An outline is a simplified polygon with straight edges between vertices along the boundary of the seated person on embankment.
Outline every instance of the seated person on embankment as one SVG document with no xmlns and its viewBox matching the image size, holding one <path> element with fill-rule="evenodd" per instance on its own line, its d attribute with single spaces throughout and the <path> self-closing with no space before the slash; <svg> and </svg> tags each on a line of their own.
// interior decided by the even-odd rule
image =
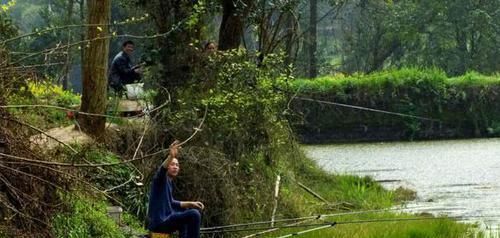
<svg viewBox="0 0 500 238">
<path fill-rule="evenodd" d="M 122 45 L 122 50 L 116 55 L 111 63 L 108 82 L 108 86 L 118 93 L 125 91 L 125 85 L 135 83 L 133 82 L 140 80 L 142 72 L 141 65 L 132 66 L 131 58 L 134 51 L 135 44 L 131 41 L 125 41 Z"/>
<path fill-rule="evenodd" d="M 173 198 L 172 193 L 172 181 L 178 174 L 180 169 L 177 157 L 180 142 L 176 141 L 170 147 L 170 152 L 168 157 L 162 164 L 156 173 L 153 179 L 151 189 L 148 215 L 149 221 L 148 228 L 151 232 L 164 233 L 172 233 L 178 230 L 181 238 L 200 238 L 201 215 L 199 211 L 204 209 L 204 205 L 198 201 L 194 202 L 188 201 L 178 201 Z"/>
</svg>

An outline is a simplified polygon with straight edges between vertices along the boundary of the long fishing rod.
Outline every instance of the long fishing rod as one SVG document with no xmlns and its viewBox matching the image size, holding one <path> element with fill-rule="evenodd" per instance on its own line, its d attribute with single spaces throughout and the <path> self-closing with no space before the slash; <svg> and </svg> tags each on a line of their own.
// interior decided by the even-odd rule
<svg viewBox="0 0 500 238">
<path fill-rule="evenodd" d="M 201 230 L 200 232 L 203 234 L 227 233 L 234 232 L 255 231 L 270 229 L 270 227 L 253 227 L 251 228 L 244 228 L 225 230 L 219 230 L 209 231 Z M 296 228 L 311 227 L 315 227 L 334 224 L 336 222 L 322 222 L 324 223 L 306 224 L 292 225 L 288 225 L 274 226 L 273 228 L 279 229 L 288 228 Z"/>
<path fill-rule="evenodd" d="M 463 220 L 467 220 L 471 218 L 499 218 L 500 216 L 457 216 L 455 217 L 427 217 L 405 218 L 376 219 L 356 220 L 346 221 L 342 221 L 326 222 L 311 224 L 284 225 L 272 227 L 281 229 L 286 228 L 302 228 L 313 227 L 332 226 L 337 225 L 360 224 L 372 223 L 391 222 L 406 222 L 415 221 L 438 220 L 453 220 L 458 221 Z M 256 231 L 270 229 L 270 227 L 254 227 L 250 228 L 245 228 L 222 230 L 201 230 L 202 235 L 203 234 L 228 233 L 235 232 Z"/>
<path fill-rule="evenodd" d="M 294 236 L 296 236 L 311 232 L 315 231 L 332 227 L 334 227 L 337 223 L 334 222 L 334 223 L 318 227 L 297 232 L 296 232 L 286 235 L 278 237 L 279 238 L 286 238 Z"/>
<path fill-rule="evenodd" d="M 278 219 L 274 221 L 275 223 L 294 222 L 304 220 L 318 220 L 322 218 L 331 217 L 343 216 L 352 215 L 383 212 L 400 211 L 411 210 L 417 208 L 425 208 L 425 206 L 421 206 L 423 207 L 401 208 L 379 209 L 355 211 L 339 213 L 321 214 L 309 216 L 282 219 Z M 231 228 L 235 228 L 249 226 L 262 225 L 266 225 L 272 223 L 272 221 L 259 221 L 257 222 L 245 223 L 228 225 L 211 227 L 201 228 L 202 231 L 221 230 Z"/>
<path fill-rule="evenodd" d="M 441 122 L 441 120 L 430 118 L 401 113 L 371 108 L 353 105 L 347 104 L 328 101 L 314 99 L 310 98 L 300 97 L 296 97 L 293 99 L 299 99 L 299 100 L 315 102 L 323 104 L 332 105 L 343 107 L 360 110 L 368 111 L 393 115 L 404 117 L 412 118 L 429 121 L 437 122 Z"/>
</svg>

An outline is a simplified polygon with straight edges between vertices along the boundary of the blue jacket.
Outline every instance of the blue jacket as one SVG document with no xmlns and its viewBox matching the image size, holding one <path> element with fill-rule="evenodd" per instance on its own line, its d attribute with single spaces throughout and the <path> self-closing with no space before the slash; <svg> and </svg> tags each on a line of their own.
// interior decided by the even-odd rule
<svg viewBox="0 0 500 238">
<path fill-rule="evenodd" d="M 172 183 L 171 179 L 167 177 L 166 169 L 162 166 L 160 166 L 155 175 L 152 182 L 151 191 L 149 201 L 148 219 L 149 217 L 148 229 L 152 230 L 159 226 L 161 223 L 165 222 L 170 215 L 174 213 L 181 210 L 180 202 L 174 199 L 172 195 Z"/>
</svg>

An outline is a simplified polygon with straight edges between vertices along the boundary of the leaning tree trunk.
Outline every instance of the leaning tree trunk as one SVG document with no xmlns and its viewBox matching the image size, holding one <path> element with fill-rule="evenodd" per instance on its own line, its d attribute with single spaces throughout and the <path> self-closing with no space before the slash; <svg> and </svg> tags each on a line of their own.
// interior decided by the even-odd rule
<svg viewBox="0 0 500 238">
<path fill-rule="evenodd" d="M 309 68 L 308 77 L 311 78 L 315 78 L 318 74 L 316 53 L 317 51 L 317 0 L 311 0 L 310 3 L 310 13 L 309 24 L 310 22 L 309 31 L 308 43 L 309 63 Z"/>
<path fill-rule="evenodd" d="M 99 27 L 93 26 L 87 28 L 87 39 L 89 40 L 88 47 L 85 51 L 83 65 L 83 87 L 81 109 L 82 112 L 98 114 L 104 114 L 106 110 L 107 71 L 108 66 L 109 38 L 103 39 L 95 39 L 107 35 L 111 12 L 111 0 L 87 0 L 88 20 L 88 24 L 99 24 Z M 104 133 L 106 121 L 104 117 L 80 115 L 78 120 L 81 128 L 84 132 L 97 137 L 101 137 Z"/>
</svg>

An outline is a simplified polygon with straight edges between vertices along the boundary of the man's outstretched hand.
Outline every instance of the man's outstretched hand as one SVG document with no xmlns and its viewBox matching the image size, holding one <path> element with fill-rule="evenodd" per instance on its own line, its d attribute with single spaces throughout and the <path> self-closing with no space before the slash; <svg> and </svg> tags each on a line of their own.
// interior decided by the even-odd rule
<svg viewBox="0 0 500 238">
<path fill-rule="evenodd" d="M 180 143 L 178 140 L 175 140 L 169 147 L 169 154 L 171 158 L 177 158 L 178 153 L 181 148 Z"/>
</svg>

